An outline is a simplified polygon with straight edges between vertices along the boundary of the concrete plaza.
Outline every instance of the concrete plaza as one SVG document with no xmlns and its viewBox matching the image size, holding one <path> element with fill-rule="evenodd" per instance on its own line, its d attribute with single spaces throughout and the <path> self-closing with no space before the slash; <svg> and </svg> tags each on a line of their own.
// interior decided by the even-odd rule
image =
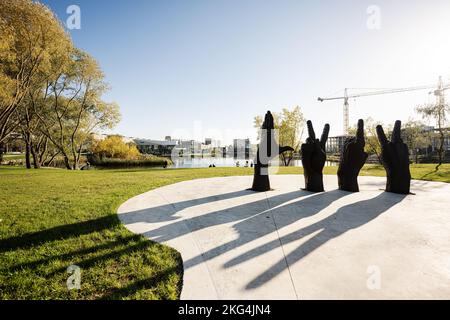
<svg viewBox="0 0 450 320">
<path fill-rule="evenodd" d="M 182 299 L 442 299 L 450 299 L 450 184 L 420 181 L 413 181 L 411 190 L 416 194 L 406 196 L 383 192 L 385 177 L 359 177 L 361 193 L 350 193 L 337 190 L 337 177 L 324 176 L 326 192 L 316 194 L 301 190 L 304 184 L 302 175 L 274 175 L 270 177 L 273 191 L 258 193 L 246 190 L 252 183 L 252 176 L 214 178 L 187 181 L 159 188 L 130 199 L 118 208 L 119 217 L 129 230 L 176 249 L 181 253 L 184 264 Z"/>
</svg>

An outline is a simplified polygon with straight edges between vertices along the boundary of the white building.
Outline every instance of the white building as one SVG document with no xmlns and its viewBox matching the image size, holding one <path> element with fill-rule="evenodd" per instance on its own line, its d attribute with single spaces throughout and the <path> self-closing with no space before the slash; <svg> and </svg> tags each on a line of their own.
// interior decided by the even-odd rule
<svg viewBox="0 0 450 320">
<path fill-rule="evenodd" d="M 141 153 L 159 155 L 166 155 L 166 156 L 170 155 L 173 149 L 178 145 L 178 141 L 169 140 L 171 141 L 163 140 L 140 139 L 133 139 L 134 142 Z"/>
</svg>

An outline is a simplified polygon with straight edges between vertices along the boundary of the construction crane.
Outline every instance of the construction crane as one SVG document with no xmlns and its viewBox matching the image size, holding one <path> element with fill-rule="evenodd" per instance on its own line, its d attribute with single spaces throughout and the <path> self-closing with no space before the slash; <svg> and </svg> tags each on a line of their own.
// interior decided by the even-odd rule
<svg viewBox="0 0 450 320">
<path fill-rule="evenodd" d="M 410 87 L 403 88 L 385 89 L 376 89 L 373 91 L 365 92 L 361 93 L 349 94 L 349 88 L 345 88 L 343 96 L 323 98 L 319 97 L 318 100 L 319 102 L 334 100 L 344 100 L 343 111 L 343 123 L 344 135 L 348 135 L 349 123 L 349 99 L 354 98 L 379 95 L 390 94 L 413 91 L 432 89 L 436 89 L 433 93 L 437 96 L 437 103 L 444 105 L 444 91 L 450 89 L 450 85 L 444 85 L 442 81 L 442 77 L 439 78 L 438 86 L 434 85 L 429 85 Z"/>
<path fill-rule="evenodd" d="M 444 125 L 445 119 L 445 115 L 444 117 L 442 116 L 446 106 L 445 103 L 445 91 L 449 89 L 450 89 L 450 85 L 448 84 L 444 84 L 442 80 L 442 77 L 439 77 L 438 87 L 434 92 L 430 92 L 430 94 L 433 93 L 436 97 L 436 104 L 439 108 L 439 114 L 440 114 L 437 120 L 437 127 L 441 129 Z"/>
</svg>

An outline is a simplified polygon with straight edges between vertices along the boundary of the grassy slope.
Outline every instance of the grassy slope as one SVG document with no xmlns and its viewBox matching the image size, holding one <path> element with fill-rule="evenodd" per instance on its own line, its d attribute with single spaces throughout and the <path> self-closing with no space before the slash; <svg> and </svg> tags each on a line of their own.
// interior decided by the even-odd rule
<svg viewBox="0 0 450 320">
<path fill-rule="evenodd" d="M 0 299 L 65 299 L 69 298 L 84 299 L 175 299 L 179 297 L 182 279 L 182 264 L 179 254 L 173 249 L 148 241 L 127 231 L 119 222 L 115 213 L 118 206 L 130 197 L 160 186 L 185 180 L 206 177 L 252 174 L 251 168 L 223 168 L 164 170 L 108 170 L 71 172 L 63 170 L 29 170 L 0 167 Z M 438 173 L 434 173 L 431 165 L 412 166 L 413 178 L 450 182 L 450 165 L 445 165 Z M 82 268 L 82 290 L 66 290 L 67 268 L 72 263 Z M 383 167 L 369 166 L 362 171 L 363 175 L 384 175 Z M 301 168 L 281 168 L 281 174 L 301 173 Z M 335 174 L 336 167 L 327 167 L 324 173 Z"/>
</svg>

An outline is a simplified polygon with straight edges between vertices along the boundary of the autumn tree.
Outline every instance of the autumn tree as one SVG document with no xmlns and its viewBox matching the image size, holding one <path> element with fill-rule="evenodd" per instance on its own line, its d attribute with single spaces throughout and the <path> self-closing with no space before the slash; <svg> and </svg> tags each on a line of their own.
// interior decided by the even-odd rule
<svg viewBox="0 0 450 320">
<path fill-rule="evenodd" d="M 20 106 L 23 100 L 29 93 L 31 87 L 37 84 L 43 84 L 42 76 L 46 74 L 52 63 L 53 57 L 58 56 L 66 50 L 66 46 L 70 41 L 62 25 L 57 19 L 51 10 L 42 4 L 28 0 L 1 0 L 0 5 L 0 142 L 4 141 L 16 128 L 19 123 L 20 119 L 15 118 L 15 112 Z"/>
<path fill-rule="evenodd" d="M 111 128 L 121 119 L 116 103 L 108 103 L 102 100 L 102 96 L 108 88 L 97 62 L 88 54 L 74 47 L 72 41 L 62 25 L 50 9 L 39 3 L 28 0 L 1 0 L 0 5 L 0 144 L 13 132 L 21 133 L 24 142 L 27 168 L 31 168 L 31 156 L 36 169 L 43 164 L 51 162 L 55 157 L 62 157 L 67 169 L 78 169 L 82 152 L 86 147 L 87 140 L 95 130 Z"/>
<path fill-rule="evenodd" d="M 102 100 L 102 96 L 108 87 L 104 80 L 104 76 L 97 63 L 90 55 L 75 48 L 70 54 L 70 59 L 61 65 L 60 72 L 55 73 L 55 78 L 48 82 L 39 102 L 33 104 L 35 112 L 42 124 L 41 130 L 56 147 L 60 151 L 67 169 L 78 169 L 82 151 L 86 148 L 86 144 L 91 134 L 98 129 L 109 129 L 115 126 L 120 119 L 120 115 L 118 105 L 114 103 L 108 103 Z"/>
<path fill-rule="evenodd" d="M 15 108 L 17 105 L 17 100 L 18 96 L 16 93 L 18 82 L 14 77 L 14 73 L 10 70 L 13 68 L 14 60 L 13 45 L 14 47 L 14 34 L 12 28 L 2 16 L 1 9 L 3 4 L 0 4 L 0 145 L 4 142 L 12 131 L 13 125 L 11 125 L 11 118 Z"/>
<path fill-rule="evenodd" d="M 98 141 L 94 141 L 92 148 L 92 153 L 100 158 L 111 158 L 120 159 L 133 160 L 139 158 L 140 154 L 135 144 L 131 143 L 126 143 L 121 136 L 116 135 L 112 135 L 105 138 L 105 139 Z"/>
</svg>

